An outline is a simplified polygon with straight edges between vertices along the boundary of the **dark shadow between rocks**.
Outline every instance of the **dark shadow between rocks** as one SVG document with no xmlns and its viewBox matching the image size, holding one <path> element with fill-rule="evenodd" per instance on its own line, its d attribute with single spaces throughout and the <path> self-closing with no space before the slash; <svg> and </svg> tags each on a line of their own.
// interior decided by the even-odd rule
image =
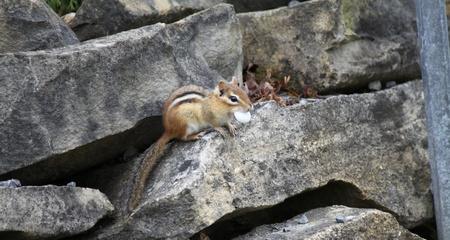
<svg viewBox="0 0 450 240">
<path fill-rule="evenodd" d="M 281 7 L 288 6 L 288 5 L 291 0 L 280 0 L 276 1 L 272 0 L 261 0 L 257 1 L 249 0 L 227 0 L 225 2 L 233 5 L 237 13 L 256 11 L 260 11 L 273 9 Z M 304 0 L 300 0 L 297 2 L 302 2 L 306 0 Z"/>
<path fill-rule="evenodd" d="M 348 86 L 338 86 L 334 89 L 330 90 L 322 91 L 319 92 L 319 95 L 341 95 L 360 94 L 372 92 L 376 92 L 374 90 L 370 90 L 367 83 L 363 81 L 360 81 L 363 83 L 356 83 L 350 87 Z M 393 78 L 389 79 L 386 79 L 382 81 L 380 81 L 382 88 L 376 91 L 381 91 L 390 88 L 387 85 L 388 82 L 395 82 L 395 86 L 408 82 L 417 80 L 420 78 L 413 78 L 409 79 L 401 78 Z"/>
<path fill-rule="evenodd" d="M 30 236 L 24 233 L 25 232 L 15 231 L 7 231 L 3 232 L 0 232 L 0 239 L 7 239 L 22 240 L 26 240 L 39 239 L 36 237 Z"/>
<path fill-rule="evenodd" d="M 411 229 L 409 230 L 413 233 L 416 234 L 421 237 L 425 239 L 432 240 L 436 240 L 439 238 L 437 237 L 436 224 L 434 217 L 433 219 L 429 220 L 422 224 L 418 226 Z"/>
<path fill-rule="evenodd" d="M 168 24 L 173 23 L 182 19 L 199 11 L 198 9 L 186 8 L 176 8 L 168 11 L 163 14 L 150 14 L 136 18 L 126 19 L 128 18 L 123 18 L 121 23 L 114 26 L 118 29 L 110 30 L 105 29 L 105 26 L 110 24 L 108 21 L 116 16 L 108 16 L 111 14 L 117 14 L 117 12 L 113 11 L 110 13 L 106 14 L 106 16 L 96 22 L 85 23 L 81 23 L 73 27 L 72 29 L 77 35 L 80 39 L 80 41 L 85 41 L 126 31 L 138 28 L 149 25 L 155 24 L 159 22 Z M 121 12 L 127 12 L 124 8 Z"/>
<path fill-rule="evenodd" d="M 22 182 L 22 185 L 40 185 L 52 183 L 67 179 L 72 176 L 82 171 L 98 166 L 103 163 L 114 160 L 128 158 L 126 155 L 132 155 L 143 151 L 151 145 L 162 133 L 162 129 L 161 117 L 149 117 L 140 121 L 132 128 L 121 133 L 105 137 L 62 154 L 56 155 L 26 167 L 15 170 L 0 176 L 0 180 L 5 180 L 13 178 L 18 179 Z"/>
<path fill-rule="evenodd" d="M 342 181 L 330 181 L 325 186 L 303 192 L 295 196 L 291 197 L 276 205 L 261 209 L 253 210 L 243 210 L 226 215 L 210 226 L 204 229 L 189 239 L 195 240 L 200 239 L 200 233 L 206 234 L 211 240 L 221 240 L 230 239 L 246 233 L 258 226 L 267 224 L 280 223 L 285 221 L 295 216 L 313 209 L 334 205 L 342 205 L 350 207 L 363 208 L 372 208 L 391 213 L 396 217 L 394 213 L 373 201 L 366 199 L 358 188 L 352 184 Z"/>
</svg>

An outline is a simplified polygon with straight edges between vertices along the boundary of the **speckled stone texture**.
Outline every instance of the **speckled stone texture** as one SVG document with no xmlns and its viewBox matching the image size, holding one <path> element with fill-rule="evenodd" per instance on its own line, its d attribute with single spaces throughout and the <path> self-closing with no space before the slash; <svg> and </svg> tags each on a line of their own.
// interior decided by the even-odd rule
<svg viewBox="0 0 450 240">
<path fill-rule="evenodd" d="M 85 188 L 69 187 L 49 186 L 10 188 L 0 188 L 0 230 L 0 239 L 55 239 L 77 234 L 86 231 L 91 228 L 101 219 L 112 212 L 114 208 L 105 195 L 97 190 Z"/>
<path fill-rule="evenodd" d="M 55 48 L 69 45 L 79 43 L 79 41 L 75 34 L 61 19 L 45 2 L 45 0 L 0 0 L 0 53 L 38 50 Z"/>
</svg>

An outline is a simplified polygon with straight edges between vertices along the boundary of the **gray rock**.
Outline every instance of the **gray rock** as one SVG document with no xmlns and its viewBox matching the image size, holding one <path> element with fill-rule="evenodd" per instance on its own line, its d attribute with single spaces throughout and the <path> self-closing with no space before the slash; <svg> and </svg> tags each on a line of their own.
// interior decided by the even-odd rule
<svg viewBox="0 0 450 240">
<path fill-rule="evenodd" d="M 256 1 L 252 0 L 182 0 L 160 1 L 134 0 L 84 0 L 79 10 L 78 10 L 72 27 L 80 39 L 84 40 L 112 34 L 122 31 L 131 29 L 160 22 L 169 23 L 176 21 L 193 13 L 204 9 L 212 7 L 220 3 L 229 3 L 233 4 L 237 12 L 261 10 L 287 5 L 290 0 L 260 0 Z"/>
<path fill-rule="evenodd" d="M 337 239 L 359 239 L 382 240 L 388 239 L 395 240 L 418 240 L 424 239 L 410 232 L 401 226 L 392 215 L 378 210 L 368 209 L 362 209 L 350 208 L 342 206 L 334 206 L 325 208 L 315 209 L 308 212 L 305 214 L 310 217 L 311 221 L 309 224 L 301 225 L 292 220 L 277 224 L 267 225 L 261 226 L 242 236 L 235 238 L 235 240 L 245 240 L 249 239 L 256 240 L 260 239 L 265 240 L 301 239 L 310 240 Z M 333 218 L 337 214 L 353 215 L 354 217 L 351 222 L 340 224 L 336 223 Z"/>
<path fill-rule="evenodd" d="M 345 223 L 350 221 L 354 219 L 354 216 L 337 216 L 336 219 L 336 223 Z"/>
<path fill-rule="evenodd" d="M 305 224 L 309 223 L 309 220 L 305 214 L 302 214 L 296 218 L 295 219 L 296 222 L 300 224 Z"/>
<path fill-rule="evenodd" d="M 66 186 L 71 187 L 76 187 L 76 182 L 72 181 L 68 183 L 67 182 Z"/>
<path fill-rule="evenodd" d="M 150 142 L 153 136 L 161 131 L 157 119 L 148 117 L 160 115 L 162 103 L 172 91 L 183 85 L 194 84 L 206 87 L 213 87 L 221 79 L 231 79 L 233 75 L 241 79 L 242 67 L 242 54 L 241 35 L 238 22 L 231 6 L 223 4 L 191 16 L 179 22 L 170 25 L 158 24 L 87 42 L 74 46 L 52 50 L 0 55 L 0 138 L 0 174 L 3 179 L 16 178 L 28 183 L 48 182 L 61 176 L 66 176 L 83 169 L 120 156 L 134 144 L 141 148 Z"/>
<path fill-rule="evenodd" d="M 339 216 L 337 217 L 336 218 L 336 223 L 344 223 L 345 221 L 345 217 L 343 216 Z"/>
<path fill-rule="evenodd" d="M 70 12 L 72 13 L 68 13 L 61 17 L 64 22 L 70 27 L 74 27 L 75 22 L 75 18 L 76 14 L 75 12 Z"/>
<path fill-rule="evenodd" d="M 24 235 L 27 239 L 40 238 L 60 238 L 76 234 L 81 233 L 91 228 L 102 218 L 113 211 L 113 206 L 108 200 L 105 195 L 97 190 L 84 188 L 47 186 L 40 187 L 23 187 L 14 189 L 6 188 L 0 188 L 0 230 L 0 235 L 9 232 L 8 239 L 21 239 Z"/>
<path fill-rule="evenodd" d="M 396 85 L 398 84 L 394 81 L 390 81 L 386 83 L 386 88 L 391 88 L 395 86 Z"/>
<path fill-rule="evenodd" d="M 265 103 L 257 107 L 250 123 L 239 127 L 237 137 L 233 139 L 224 139 L 215 133 L 205 135 L 202 140 L 191 142 L 177 142 L 171 145 L 150 178 L 143 202 L 125 222 L 121 222 L 107 230 L 95 234 L 91 239 L 125 239 L 131 234 L 137 239 L 185 239 L 223 218 L 229 219 L 252 210 L 266 208 L 280 203 L 289 198 L 336 181 L 344 182 L 357 188 L 357 192 L 342 197 L 351 204 L 357 199 L 371 202 L 371 206 L 376 206 L 394 214 L 405 227 L 416 226 L 433 217 L 430 183 L 430 173 L 427 157 L 422 86 L 420 81 L 414 81 L 386 90 L 373 93 L 337 96 L 315 102 L 281 108 L 275 103 Z M 128 163 L 100 173 L 94 171 L 91 175 L 103 180 L 104 191 L 112 200 L 119 212 L 125 210 L 134 172 L 139 167 Z"/>
<path fill-rule="evenodd" d="M 412 80 L 420 77 L 420 70 L 418 62 L 417 40 L 414 1 L 404 0 L 391 1 L 387 0 L 366 0 L 362 1 L 348 0 L 317 0 L 300 3 L 295 9 L 287 7 L 261 12 L 255 12 L 238 14 L 243 33 L 244 55 L 244 64 L 253 63 L 260 65 L 258 74 L 265 74 L 265 69 L 271 69 L 273 77 L 282 79 L 285 75 L 290 75 L 292 87 L 300 87 L 304 84 L 312 86 L 321 92 L 326 92 L 360 88 L 365 88 L 369 82 L 377 80 L 384 82 L 397 79 Z"/>
<path fill-rule="evenodd" d="M 0 182 L 0 188 L 3 187 L 10 188 L 14 188 L 21 187 L 21 182 L 19 180 L 15 179 L 9 179 L 11 180 L 1 181 Z"/>
<path fill-rule="evenodd" d="M 300 5 L 300 2 L 295 0 L 293 0 L 289 2 L 288 7 L 295 7 Z"/>
<path fill-rule="evenodd" d="M 33 1 L 27 0 L 0 0 L 0 53 L 26 51 L 47 49 L 65 46 L 80 42 L 75 34 L 43 0 L 37 0 Z"/>
<path fill-rule="evenodd" d="M 374 82 L 370 82 L 368 86 L 369 90 L 376 91 L 377 91 L 381 90 L 382 86 L 381 82 L 379 81 L 372 81 Z"/>
</svg>

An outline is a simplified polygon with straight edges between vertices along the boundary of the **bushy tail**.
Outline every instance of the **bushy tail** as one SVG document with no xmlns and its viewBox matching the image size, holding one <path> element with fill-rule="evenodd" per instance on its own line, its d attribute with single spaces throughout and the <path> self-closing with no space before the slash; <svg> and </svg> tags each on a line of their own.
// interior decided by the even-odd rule
<svg viewBox="0 0 450 240">
<path fill-rule="evenodd" d="M 145 184 L 151 172 L 156 165 L 159 159 L 163 154 L 168 142 L 173 138 L 169 134 L 164 133 L 157 141 L 153 146 L 149 153 L 144 157 L 138 170 L 133 185 L 131 196 L 129 202 L 129 209 L 131 210 L 135 209 L 138 205 L 142 196 L 143 192 L 144 192 Z"/>
</svg>

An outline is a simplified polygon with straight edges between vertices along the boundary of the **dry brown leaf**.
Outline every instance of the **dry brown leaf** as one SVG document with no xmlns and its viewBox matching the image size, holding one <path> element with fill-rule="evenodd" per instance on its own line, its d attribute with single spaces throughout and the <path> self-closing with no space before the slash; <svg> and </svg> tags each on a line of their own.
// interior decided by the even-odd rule
<svg viewBox="0 0 450 240">
<path fill-rule="evenodd" d="M 298 92 L 297 90 L 293 89 L 288 86 L 291 76 L 284 76 L 283 79 L 279 79 L 275 78 L 272 69 L 269 68 L 265 70 L 265 74 L 263 78 L 260 73 L 260 76 L 259 80 L 256 73 L 258 68 L 258 64 L 249 63 L 244 69 L 244 88 L 249 96 L 252 102 L 257 102 L 269 100 L 273 100 L 277 102 L 280 106 L 285 106 L 299 101 L 295 99 L 304 96 L 313 97 L 317 95 L 317 90 L 315 92 L 313 88 L 309 88 L 302 92 Z M 290 96 L 296 98 L 293 100 L 291 99 L 287 101 L 278 95 L 282 92 L 286 92 Z M 306 86 L 303 83 L 302 86 Z"/>
</svg>

